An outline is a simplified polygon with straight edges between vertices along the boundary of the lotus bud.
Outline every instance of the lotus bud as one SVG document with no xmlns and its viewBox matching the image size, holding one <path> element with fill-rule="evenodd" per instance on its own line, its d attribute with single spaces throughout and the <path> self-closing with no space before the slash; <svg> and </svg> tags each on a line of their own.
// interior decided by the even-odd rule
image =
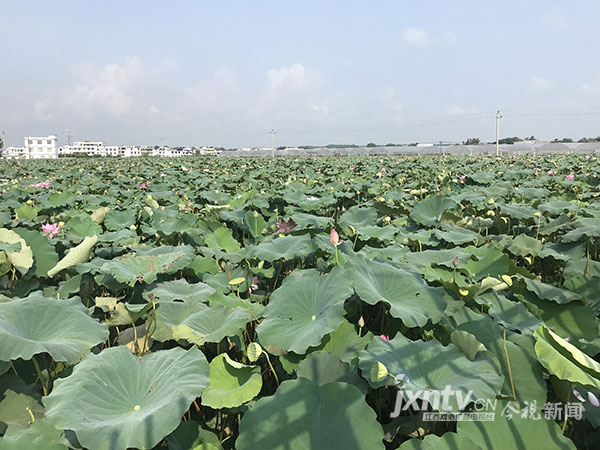
<svg viewBox="0 0 600 450">
<path fill-rule="evenodd" d="M 334 247 L 336 247 L 340 244 L 339 235 L 335 229 L 332 229 L 331 233 L 330 234 L 330 241 Z"/>
<path fill-rule="evenodd" d="M 358 325 L 361 329 L 362 328 L 365 326 L 365 322 L 363 316 L 361 315 L 358 321 Z"/>
</svg>

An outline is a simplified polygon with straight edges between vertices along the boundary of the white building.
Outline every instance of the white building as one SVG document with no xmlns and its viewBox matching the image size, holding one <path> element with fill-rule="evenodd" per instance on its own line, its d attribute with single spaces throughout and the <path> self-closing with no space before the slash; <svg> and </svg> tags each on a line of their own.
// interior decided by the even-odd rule
<svg viewBox="0 0 600 450">
<path fill-rule="evenodd" d="M 23 147 L 8 147 L 4 149 L 3 153 L 3 157 L 6 159 L 21 159 L 25 158 L 25 148 Z"/>
<path fill-rule="evenodd" d="M 60 154 L 66 156 L 78 155 L 97 156 L 106 157 L 104 156 L 117 157 L 130 157 L 141 156 L 141 152 L 138 147 L 128 146 L 107 146 L 101 141 L 86 141 L 82 142 L 74 142 L 74 144 L 70 146 L 64 146 L 60 148 Z"/>
<path fill-rule="evenodd" d="M 25 137 L 24 140 L 25 147 L 24 148 L 24 155 L 25 159 L 54 159 L 58 158 L 57 139 L 57 135 L 50 135 L 45 137 Z"/>
</svg>

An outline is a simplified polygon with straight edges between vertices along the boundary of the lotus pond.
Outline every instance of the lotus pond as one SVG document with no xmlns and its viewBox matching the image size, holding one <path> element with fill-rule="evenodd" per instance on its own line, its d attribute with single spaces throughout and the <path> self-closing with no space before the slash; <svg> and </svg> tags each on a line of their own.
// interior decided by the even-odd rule
<svg viewBox="0 0 600 450">
<path fill-rule="evenodd" d="M 504 449 L 596 449 L 600 440 L 600 338 L 600 165 L 593 154 L 506 157 L 453 157 L 221 159 L 217 158 L 2 161 L 0 174 L 0 449 L 89 449 L 251 450 Z M 460 421 L 446 415 L 464 413 Z"/>
</svg>

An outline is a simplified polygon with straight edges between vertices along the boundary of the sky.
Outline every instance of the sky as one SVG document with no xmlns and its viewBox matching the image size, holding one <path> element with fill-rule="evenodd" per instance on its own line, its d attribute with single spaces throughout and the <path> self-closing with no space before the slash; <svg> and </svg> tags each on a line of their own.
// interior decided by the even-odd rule
<svg viewBox="0 0 600 450">
<path fill-rule="evenodd" d="M 66 129 L 72 130 L 74 141 L 102 141 L 112 145 L 167 145 L 174 146 L 271 147 L 271 129 L 275 129 L 275 146 L 318 145 L 333 143 L 393 143 L 461 141 L 473 136 L 485 141 L 495 140 L 495 112 L 501 110 L 500 135 L 549 139 L 600 135 L 600 61 L 598 57 L 600 2 L 579 0 L 558 2 L 536 1 L 357 1 L 310 0 L 300 1 L 201 1 L 105 0 L 101 2 L 0 0 L 0 130 L 6 133 L 7 145 L 23 145 L 23 136 L 58 135 L 60 145 L 67 144 Z"/>
</svg>

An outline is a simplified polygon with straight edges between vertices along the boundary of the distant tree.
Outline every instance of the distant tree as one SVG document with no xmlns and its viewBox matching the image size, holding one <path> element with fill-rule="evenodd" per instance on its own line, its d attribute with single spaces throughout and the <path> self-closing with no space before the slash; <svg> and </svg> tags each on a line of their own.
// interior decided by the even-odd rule
<svg viewBox="0 0 600 450">
<path fill-rule="evenodd" d="M 369 143 L 365 146 L 368 147 L 377 147 L 377 144 L 376 144 L 372 142 Z"/>
<path fill-rule="evenodd" d="M 478 138 L 468 138 L 467 140 L 462 143 L 465 145 L 479 145 L 480 143 L 480 139 Z"/>
<path fill-rule="evenodd" d="M 522 140 L 522 139 L 516 136 L 512 137 L 510 137 L 501 139 L 498 141 L 500 145 L 501 144 L 507 144 L 511 145 L 517 142 L 523 141 Z"/>
<path fill-rule="evenodd" d="M 534 135 L 533 135 L 529 137 L 527 137 L 523 140 L 531 141 L 535 141 L 536 139 Z"/>
<path fill-rule="evenodd" d="M 277 150 L 284 150 L 288 147 L 284 146 L 279 146 L 281 147 L 277 147 Z"/>
<path fill-rule="evenodd" d="M 419 144 L 416 142 L 412 143 L 410 143 L 409 146 L 414 147 L 415 147 Z"/>
<path fill-rule="evenodd" d="M 158 145 L 155 145 L 154 148 L 156 150 L 160 148 Z"/>
<path fill-rule="evenodd" d="M 553 142 L 558 143 L 573 143 L 573 140 L 570 138 L 563 138 L 561 139 L 555 138 Z"/>
<path fill-rule="evenodd" d="M 578 141 L 579 143 L 596 142 L 600 142 L 600 136 L 596 137 L 588 138 L 586 137 L 582 138 Z"/>
<path fill-rule="evenodd" d="M 384 147 L 392 147 L 397 145 L 393 143 L 388 143 L 384 145 L 386 146 Z"/>
</svg>

